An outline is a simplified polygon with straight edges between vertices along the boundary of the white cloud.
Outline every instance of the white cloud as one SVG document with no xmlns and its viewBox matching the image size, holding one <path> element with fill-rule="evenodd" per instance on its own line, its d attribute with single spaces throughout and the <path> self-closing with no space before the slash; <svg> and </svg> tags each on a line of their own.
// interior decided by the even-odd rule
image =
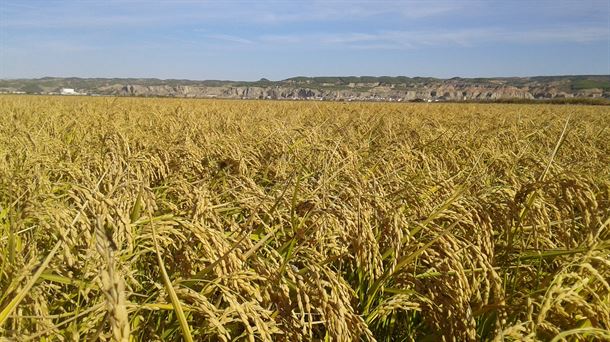
<svg viewBox="0 0 610 342">
<path fill-rule="evenodd" d="M 254 44 L 254 41 L 244 38 L 232 35 L 222 34 L 209 34 L 211 35 L 207 35 L 207 37 L 212 39 L 219 40 L 232 43 L 245 44 Z"/>
<path fill-rule="evenodd" d="M 287 35 L 263 36 L 258 38 L 259 42 L 274 44 L 307 44 L 313 46 L 337 46 L 364 49 L 408 49 L 426 46 L 445 46 L 449 45 L 470 46 L 488 43 L 509 43 L 532 44 L 557 43 L 584 43 L 600 41 L 606 41 L 610 39 L 610 31 L 605 27 L 563 27 L 522 30 L 514 30 L 503 28 L 484 27 L 472 29 L 459 29 L 403 31 L 384 31 L 373 33 L 310 34 L 304 35 Z"/>
<path fill-rule="evenodd" d="M 355 21 L 391 14 L 397 14 L 409 19 L 417 19 L 444 15 L 464 7 L 461 2 L 433 1 L 322 1 L 305 2 L 297 1 L 292 2 L 272 1 L 268 2 L 236 1 L 219 2 L 197 1 L 135 1 L 116 1 L 48 2 L 36 7 L 10 3 L 5 4 L 0 0 L 0 14 L 4 13 L 6 17 L 0 23 L 0 27 L 19 28 L 64 28 L 137 27 L 154 27 L 158 25 L 177 25 L 207 22 L 233 22 L 278 25 L 301 22 L 322 22 Z"/>
<path fill-rule="evenodd" d="M 273 44 L 280 44 L 284 45 L 293 44 L 303 44 L 305 43 L 316 44 L 320 42 L 320 36 L 316 35 L 264 35 L 257 39 L 259 42 Z"/>
<path fill-rule="evenodd" d="M 416 19 L 425 18 L 449 14 L 450 13 L 459 11 L 464 8 L 465 2 L 456 1 L 447 3 L 441 2 L 434 3 L 426 2 L 418 2 L 412 6 L 404 6 L 400 11 L 401 15 L 407 18 L 412 19 Z"/>
<path fill-rule="evenodd" d="M 598 41 L 608 41 L 610 38 L 610 28 L 606 27 L 581 27 L 577 28 L 565 27 L 566 28 L 547 29 L 525 32 L 520 32 L 518 36 L 506 37 L 507 40 L 511 40 L 517 42 L 528 42 L 533 43 L 542 42 L 569 42 L 584 43 Z"/>
</svg>

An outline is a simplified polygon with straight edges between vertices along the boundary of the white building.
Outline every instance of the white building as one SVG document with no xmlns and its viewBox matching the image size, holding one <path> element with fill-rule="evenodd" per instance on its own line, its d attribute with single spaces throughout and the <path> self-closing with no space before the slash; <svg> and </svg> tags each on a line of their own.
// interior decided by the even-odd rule
<svg viewBox="0 0 610 342">
<path fill-rule="evenodd" d="M 77 94 L 75 90 L 76 89 L 70 88 L 61 88 L 60 90 L 60 94 L 63 95 L 75 95 Z"/>
</svg>

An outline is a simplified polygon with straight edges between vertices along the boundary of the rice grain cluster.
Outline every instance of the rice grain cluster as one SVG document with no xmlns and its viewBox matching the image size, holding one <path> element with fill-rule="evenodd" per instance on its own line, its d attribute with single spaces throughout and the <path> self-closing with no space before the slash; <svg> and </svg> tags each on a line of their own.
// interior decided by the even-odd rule
<svg viewBox="0 0 610 342">
<path fill-rule="evenodd" d="M 605 107 L 495 104 L 397 104 L 16 96 L 0 96 L 0 340 L 203 341 L 357 341 L 545 341 L 610 339 L 610 111 Z"/>
</svg>

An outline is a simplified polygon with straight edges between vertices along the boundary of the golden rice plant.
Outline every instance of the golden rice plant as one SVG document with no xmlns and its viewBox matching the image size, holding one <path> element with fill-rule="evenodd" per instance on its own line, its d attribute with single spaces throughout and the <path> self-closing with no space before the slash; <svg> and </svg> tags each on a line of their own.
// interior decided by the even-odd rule
<svg viewBox="0 0 610 342">
<path fill-rule="evenodd" d="M 129 341 L 174 340 L 214 341 L 249 340 L 489 341 L 610 340 L 610 112 L 607 107 L 497 104 L 401 104 L 66 97 L 1 96 L 0 105 L 0 340 L 112 340 Z"/>
</svg>

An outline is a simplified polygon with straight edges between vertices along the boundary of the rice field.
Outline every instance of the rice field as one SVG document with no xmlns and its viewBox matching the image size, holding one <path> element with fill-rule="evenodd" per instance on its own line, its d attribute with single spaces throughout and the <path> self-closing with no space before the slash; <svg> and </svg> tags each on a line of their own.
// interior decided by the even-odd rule
<svg viewBox="0 0 610 342">
<path fill-rule="evenodd" d="M 399 104 L 16 96 L 0 96 L 0 341 L 100 340 L 105 341 L 232 341 L 519 341 L 610 340 L 610 107 L 494 104 Z"/>
</svg>

